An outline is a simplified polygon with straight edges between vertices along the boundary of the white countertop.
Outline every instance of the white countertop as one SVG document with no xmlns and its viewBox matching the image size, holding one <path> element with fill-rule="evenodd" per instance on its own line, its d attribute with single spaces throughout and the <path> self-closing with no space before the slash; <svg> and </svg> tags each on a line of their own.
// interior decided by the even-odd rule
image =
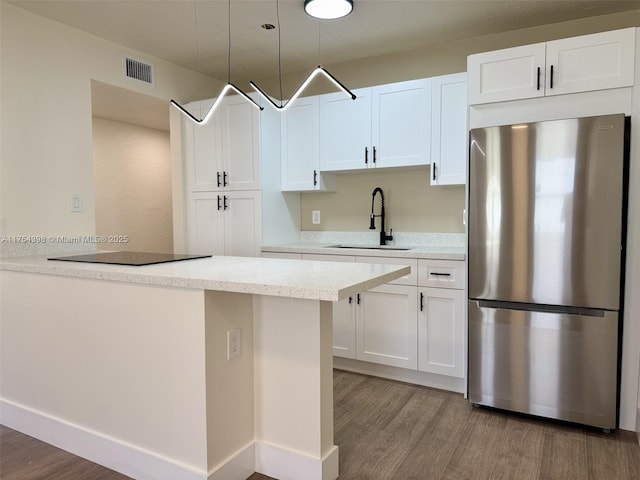
<svg viewBox="0 0 640 480">
<path fill-rule="evenodd" d="M 0 270 L 34 273 L 71 277 L 184 288 L 223 291 L 316 300 L 337 301 L 355 294 L 372 288 L 408 274 L 411 268 L 407 266 L 323 262 L 239 257 L 217 257 L 143 266 L 128 266 L 71 262 L 48 260 L 43 256 L 31 257 L 12 257 L 0 259 Z"/>
<path fill-rule="evenodd" d="M 277 245 L 269 245 L 261 247 L 263 252 L 338 255 L 408 258 L 452 260 L 464 261 L 466 257 L 466 247 L 462 246 L 433 245 L 411 246 L 393 246 L 391 245 L 380 248 L 367 248 L 369 245 L 375 247 L 375 244 L 360 245 L 363 248 L 340 248 L 332 247 L 337 243 L 323 243 L 302 242 L 293 244 Z M 358 246 L 358 244 L 348 243 L 340 243 L 341 245 Z M 397 248 L 408 248 L 399 250 Z"/>
</svg>

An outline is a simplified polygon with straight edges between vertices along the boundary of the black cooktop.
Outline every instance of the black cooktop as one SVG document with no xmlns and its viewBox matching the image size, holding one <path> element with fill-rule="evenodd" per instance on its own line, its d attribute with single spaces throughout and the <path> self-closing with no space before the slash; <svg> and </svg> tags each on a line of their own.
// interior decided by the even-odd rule
<svg viewBox="0 0 640 480">
<path fill-rule="evenodd" d="M 172 262 L 211 257 L 211 255 L 194 255 L 166 253 L 136 252 L 124 251 L 118 252 L 108 252 L 78 255 L 48 258 L 48 260 L 54 260 L 74 262 L 111 264 L 137 266 Z"/>
</svg>

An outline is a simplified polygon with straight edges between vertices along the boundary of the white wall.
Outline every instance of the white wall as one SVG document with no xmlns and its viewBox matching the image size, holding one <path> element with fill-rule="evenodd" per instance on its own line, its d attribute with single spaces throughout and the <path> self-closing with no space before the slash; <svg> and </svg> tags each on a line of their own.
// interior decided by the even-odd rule
<svg viewBox="0 0 640 480">
<path fill-rule="evenodd" d="M 122 249 L 132 251 L 173 252 L 173 242 L 169 132 L 93 117 L 93 146 L 96 236 L 114 239 L 98 247 L 105 249 Z"/>
<path fill-rule="evenodd" d="M 5 234 L 91 235 L 95 231 L 91 123 L 91 79 L 97 80 L 167 100 L 174 98 L 182 102 L 213 96 L 220 88 L 220 82 L 145 54 L 99 38 L 27 12 L 3 1 L 0 5 L 0 89 L 1 104 L 0 115 L 4 120 L 1 125 L 0 174 L 0 218 L 4 218 Z M 154 63 L 156 79 L 155 87 L 122 76 L 122 62 L 125 54 Z M 83 212 L 71 212 L 71 194 L 82 195 Z"/>
</svg>

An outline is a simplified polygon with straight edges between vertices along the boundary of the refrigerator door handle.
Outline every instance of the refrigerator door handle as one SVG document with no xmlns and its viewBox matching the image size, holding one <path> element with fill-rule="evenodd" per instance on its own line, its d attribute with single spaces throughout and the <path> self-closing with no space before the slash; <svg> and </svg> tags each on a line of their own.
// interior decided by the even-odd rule
<svg viewBox="0 0 640 480">
<path fill-rule="evenodd" d="M 477 303 L 480 308 L 488 308 L 514 310 L 551 313 L 576 315 L 580 315 L 594 317 L 603 317 L 608 310 L 591 308 L 567 306 L 562 306 L 535 304 L 533 304 L 488 300 L 478 300 Z"/>
</svg>

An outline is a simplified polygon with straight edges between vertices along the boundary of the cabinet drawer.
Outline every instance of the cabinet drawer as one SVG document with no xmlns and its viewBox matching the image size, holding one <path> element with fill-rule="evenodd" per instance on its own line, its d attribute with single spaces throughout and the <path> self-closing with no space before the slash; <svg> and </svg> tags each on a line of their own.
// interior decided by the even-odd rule
<svg viewBox="0 0 640 480">
<path fill-rule="evenodd" d="M 360 263 L 387 264 L 392 265 L 402 265 L 400 266 L 409 265 L 411 268 L 411 272 L 407 275 L 387 283 L 393 284 L 417 286 L 418 264 L 417 259 L 388 257 L 370 257 L 362 256 L 364 257 L 357 256 L 355 262 Z"/>
<path fill-rule="evenodd" d="M 353 256 L 344 255 L 318 254 L 302 254 L 302 260 L 318 261 L 339 262 L 351 262 L 351 263 L 355 262 L 355 257 Z"/>
<path fill-rule="evenodd" d="M 465 289 L 465 261 L 437 260 L 421 260 L 418 261 L 418 285 L 423 286 L 440 288 Z"/>
<path fill-rule="evenodd" d="M 292 259 L 299 260 L 301 259 L 301 254 L 299 253 L 276 252 L 262 252 L 261 256 L 264 258 L 288 259 Z"/>
</svg>

